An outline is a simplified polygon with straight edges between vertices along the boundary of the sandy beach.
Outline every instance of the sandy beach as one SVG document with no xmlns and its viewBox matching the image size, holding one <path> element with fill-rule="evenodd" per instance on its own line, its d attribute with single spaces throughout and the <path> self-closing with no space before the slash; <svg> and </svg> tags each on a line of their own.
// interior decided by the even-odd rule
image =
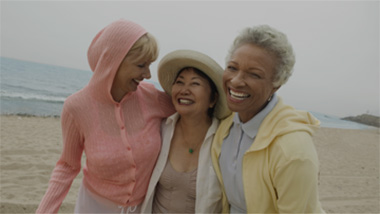
<svg viewBox="0 0 380 214">
<path fill-rule="evenodd" d="M 60 155 L 62 147 L 62 141 L 60 125 L 60 118 L 44 117 L 1 116 L 0 119 L 1 124 L 0 153 L 0 186 L 1 190 L 0 201 L 0 213 L 34 213 L 47 187 L 51 172 Z M 379 213 L 379 191 L 379 148 L 380 140 L 379 129 L 367 130 L 356 130 L 325 128 L 321 128 L 314 137 L 320 161 L 320 198 L 323 207 L 327 213 Z M 72 213 L 82 176 L 81 172 L 74 182 L 69 193 L 61 207 L 60 213 Z"/>
</svg>

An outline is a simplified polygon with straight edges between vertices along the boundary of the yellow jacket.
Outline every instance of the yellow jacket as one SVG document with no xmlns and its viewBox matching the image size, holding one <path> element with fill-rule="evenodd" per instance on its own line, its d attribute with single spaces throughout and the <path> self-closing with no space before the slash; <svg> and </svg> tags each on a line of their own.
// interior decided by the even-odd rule
<svg viewBox="0 0 380 214">
<path fill-rule="evenodd" d="M 278 103 L 262 122 L 252 146 L 245 153 L 243 159 L 243 184 L 245 191 L 246 207 L 248 213 L 324 213 L 319 201 L 318 190 L 318 180 L 319 168 L 318 157 L 311 137 L 314 132 L 319 126 L 320 122 L 309 113 L 302 111 L 297 111 L 292 107 L 284 104 L 279 96 Z M 219 180 L 224 185 L 219 165 L 219 157 L 223 140 L 228 134 L 233 121 L 234 114 L 222 121 L 215 135 L 212 148 L 212 158 L 216 173 Z M 229 205 L 223 190 L 223 213 L 229 213 Z"/>
</svg>

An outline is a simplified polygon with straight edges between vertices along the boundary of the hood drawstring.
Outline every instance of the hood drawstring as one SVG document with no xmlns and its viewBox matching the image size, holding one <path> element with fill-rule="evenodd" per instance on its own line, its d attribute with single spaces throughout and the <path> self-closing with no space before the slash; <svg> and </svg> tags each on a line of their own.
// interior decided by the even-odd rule
<svg viewBox="0 0 380 214">
<path fill-rule="evenodd" d="M 121 213 L 119 214 L 124 214 L 124 212 L 125 208 L 127 208 L 126 213 L 127 214 L 129 214 L 130 211 L 132 213 L 136 211 L 137 207 L 137 205 L 132 207 L 130 206 L 126 207 L 122 206 L 119 206 L 120 210 L 121 208 Z"/>
</svg>

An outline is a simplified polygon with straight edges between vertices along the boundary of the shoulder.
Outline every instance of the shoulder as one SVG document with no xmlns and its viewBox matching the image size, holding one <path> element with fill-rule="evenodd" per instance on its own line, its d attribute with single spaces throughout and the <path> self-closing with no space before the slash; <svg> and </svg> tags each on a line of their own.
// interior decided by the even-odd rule
<svg viewBox="0 0 380 214">
<path fill-rule="evenodd" d="M 83 103 L 86 96 L 84 91 L 83 89 L 81 90 L 76 92 L 67 97 L 64 102 L 64 108 L 69 109 L 73 109 L 77 108 L 82 105 L 84 105 L 81 103 Z"/>
<path fill-rule="evenodd" d="M 180 115 L 176 112 L 166 118 L 162 120 L 161 124 L 161 128 L 163 133 L 167 131 L 169 129 L 174 129 L 178 119 L 179 119 Z"/>
<path fill-rule="evenodd" d="M 166 93 L 157 89 L 153 84 L 146 82 L 141 82 L 138 87 L 138 89 L 136 92 L 137 96 L 141 97 L 148 102 L 155 102 L 159 101 L 163 97 L 169 97 Z M 145 98 L 150 98 L 148 99 Z"/>
<path fill-rule="evenodd" d="M 167 117 L 174 113 L 175 111 L 174 107 L 172 103 L 171 98 L 169 95 L 164 92 L 157 89 L 153 84 L 145 82 L 141 82 L 137 91 L 136 95 L 140 101 L 144 103 L 148 108 L 157 110 L 160 114 L 163 117 Z"/>
<path fill-rule="evenodd" d="M 86 89 L 87 88 L 84 88 L 74 93 L 66 98 L 63 105 L 63 109 L 62 111 L 70 114 L 75 117 L 77 117 L 88 111 L 89 107 L 91 107 L 92 106 L 94 101 L 91 97 L 91 96 Z"/>
<path fill-rule="evenodd" d="M 303 131 L 294 131 L 277 137 L 274 141 L 270 146 L 269 149 L 272 156 L 287 162 L 287 161 L 302 160 L 310 160 L 314 163 L 317 164 L 318 159 L 315 147 L 313 141 L 312 137 L 309 132 Z"/>
<path fill-rule="evenodd" d="M 232 113 L 232 114 L 228 116 L 228 117 L 224 119 L 219 122 L 219 126 L 217 132 L 219 134 L 224 134 L 228 132 L 233 122 L 233 120 L 235 113 Z"/>
<path fill-rule="evenodd" d="M 147 94 L 151 94 L 154 95 L 158 93 L 159 91 L 154 85 L 148 82 L 143 81 L 143 82 L 140 83 L 138 87 L 139 90 L 137 90 L 141 93 Z"/>
</svg>

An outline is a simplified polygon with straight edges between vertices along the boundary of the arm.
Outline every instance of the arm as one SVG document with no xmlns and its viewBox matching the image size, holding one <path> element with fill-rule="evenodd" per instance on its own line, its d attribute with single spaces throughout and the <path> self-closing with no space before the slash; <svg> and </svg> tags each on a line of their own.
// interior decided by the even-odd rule
<svg viewBox="0 0 380 214">
<path fill-rule="evenodd" d="M 165 116 L 165 118 L 175 113 L 175 109 L 170 96 L 164 92 L 160 91 L 157 90 L 157 96 L 159 104 L 160 107 L 162 111 Z"/>
<path fill-rule="evenodd" d="M 74 179 L 80 171 L 81 167 L 81 158 L 83 150 L 82 137 L 79 131 L 74 119 L 67 111 L 64 106 L 61 118 L 61 122 L 63 139 L 63 150 L 61 156 L 56 165 L 52 173 L 49 183 L 48 188 L 36 212 L 37 213 L 58 213 L 59 208 L 67 194 Z"/>
<path fill-rule="evenodd" d="M 278 159 L 277 166 L 273 174 L 273 183 L 277 196 L 277 202 L 279 213 L 324 213 L 324 212 L 319 201 L 318 190 L 318 172 L 319 174 L 318 158 L 311 138 L 309 134 L 298 133 L 295 137 L 289 138 L 286 136 L 281 137 L 284 142 L 292 142 L 283 144 L 280 148 L 281 158 Z"/>
</svg>

